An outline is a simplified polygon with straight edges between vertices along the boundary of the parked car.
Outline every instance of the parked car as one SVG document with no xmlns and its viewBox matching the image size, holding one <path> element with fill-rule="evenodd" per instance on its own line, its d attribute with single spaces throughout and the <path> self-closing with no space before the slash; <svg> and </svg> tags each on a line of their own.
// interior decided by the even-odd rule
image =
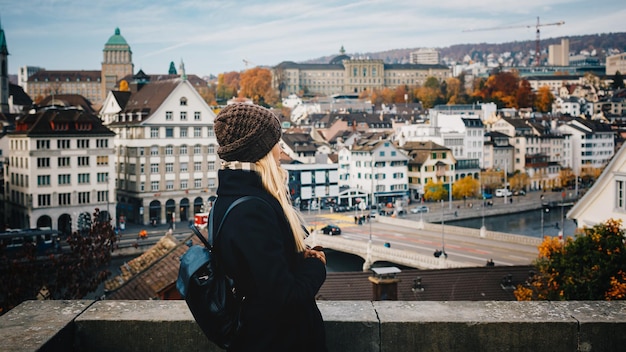
<svg viewBox="0 0 626 352">
<path fill-rule="evenodd" d="M 338 226 L 331 224 L 329 224 L 327 225 L 321 229 L 322 231 L 322 233 L 333 236 L 334 235 L 339 235 L 341 234 L 341 230 Z"/>
<path fill-rule="evenodd" d="M 506 189 L 496 189 L 495 194 L 496 197 L 499 197 L 512 196 L 512 192 L 510 190 Z"/>
<path fill-rule="evenodd" d="M 514 194 L 514 195 L 519 196 L 525 196 L 526 194 L 527 193 L 523 190 L 517 190 L 519 191 L 515 191 Z"/>
<path fill-rule="evenodd" d="M 420 213 L 426 213 L 430 210 L 429 209 L 427 206 L 423 205 L 422 206 L 418 206 L 411 209 L 411 213 L 415 214 Z"/>
<path fill-rule="evenodd" d="M 489 193 L 483 193 L 483 199 L 492 199 L 493 197 L 493 195 Z"/>
</svg>

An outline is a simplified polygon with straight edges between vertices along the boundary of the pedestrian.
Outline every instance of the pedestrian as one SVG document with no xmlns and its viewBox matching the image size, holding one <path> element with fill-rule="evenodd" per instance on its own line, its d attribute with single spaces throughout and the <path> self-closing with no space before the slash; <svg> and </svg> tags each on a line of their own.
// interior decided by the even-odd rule
<svg viewBox="0 0 626 352">
<path fill-rule="evenodd" d="M 286 184 L 287 172 L 280 165 L 279 161 L 282 150 L 278 143 L 281 136 L 281 126 L 277 117 L 269 110 L 256 105 L 240 103 L 225 106 L 215 119 L 214 128 L 219 146 L 217 153 L 223 161 L 218 174 L 217 200 L 214 206 L 214 227 L 219 224 L 226 210 L 235 200 L 245 196 L 253 196 L 261 198 L 249 200 L 235 207 L 225 220 L 221 232 L 215 235 L 215 252 L 227 274 L 234 280 L 238 293 L 245 297 L 241 313 L 241 328 L 229 351 L 326 351 L 325 328 L 315 297 L 326 277 L 326 260 L 324 252 L 307 248 L 304 242 L 306 234 L 302 216 L 291 204 Z"/>
</svg>

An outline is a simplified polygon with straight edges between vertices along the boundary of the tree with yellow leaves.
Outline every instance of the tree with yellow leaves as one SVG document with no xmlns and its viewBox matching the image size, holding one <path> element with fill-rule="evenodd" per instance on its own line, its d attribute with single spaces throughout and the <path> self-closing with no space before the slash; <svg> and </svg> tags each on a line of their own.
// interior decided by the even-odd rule
<svg viewBox="0 0 626 352">
<path fill-rule="evenodd" d="M 275 104 L 278 100 L 276 93 L 272 87 L 272 75 L 270 70 L 264 68 L 257 67 L 244 71 L 241 75 L 239 97 L 244 97 L 252 99 L 255 104 L 267 106 Z"/>
<path fill-rule="evenodd" d="M 605 222 L 585 229 L 574 238 L 567 238 L 564 242 L 556 238 L 546 237 L 539 247 L 539 255 L 535 263 L 537 271 L 528 281 L 525 285 L 519 285 L 514 293 L 518 300 L 626 300 L 626 253 L 625 234 L 621 220 L 610 219 Z"/>
<path fill-rule="evenodd" d="M 475 197 L 479 195 L 479 189 L 480 185 L 478 180 L 475 179 L 471 176 L 467 176 L 453 183 L 452 188 L 452 194 L 453 198 L 458 199 L 462 199 Z"/>
<path fill-rule="evenodd" d="M 535 106 L 536 110 L 540 112 L 547 112 L 551 111 L 552 107 L 552 103 L 554 102 L 555 98 L 551 91 L 549 86 L 544 85 L 539 88 L 536 95 Z"/>
<path fill-rule="evenodd" d="M 433 182 L 432 179 L 429 179 L 425 186 L 425 191 L 424 196 L 425 200 L 433 201 L 437 201 L 448 198 L 448 192 L 444 186 L 443 182 Z"/>
</svg>

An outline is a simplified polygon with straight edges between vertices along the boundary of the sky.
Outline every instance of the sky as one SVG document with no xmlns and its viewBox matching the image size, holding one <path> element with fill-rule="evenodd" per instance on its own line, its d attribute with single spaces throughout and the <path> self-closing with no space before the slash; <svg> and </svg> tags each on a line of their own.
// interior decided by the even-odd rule
<svg viewBox="0 0 626 352">
<path fill-rule="evenodd" d="M 301 62 L 326 56 L 338 55 L 341 47 L 350 55 L 409 48 L 441 48 L 456 44 L 493 43 L 534 40 L 537 20 L 547 26 L 540 26 L 541 39 L 545 38 L 615 32 L 626 32 L 626 3 L 622 0 L 445 0 L 434 1 L 414 0 L 364 0 L 360 1 L 332 0 L 118 0 L 0 0 L 0 24 L 4 30 L 9 52 L 9 74 L 17 74 L 18 68 L 25 65 L 42 67 L 48 70 L 100 70 L 104 45 L 117 27 L 132 49 L 135 72 L 141 69 L 148 74 L 166 74 L 171 61 L 178 68 L 182 59 L 187 73 L 201 76 L 241 70 L 255 66 L 274 66 L 283 61 Z M 547 25 L 563 21 L 563 25 Z"/>
</svg>

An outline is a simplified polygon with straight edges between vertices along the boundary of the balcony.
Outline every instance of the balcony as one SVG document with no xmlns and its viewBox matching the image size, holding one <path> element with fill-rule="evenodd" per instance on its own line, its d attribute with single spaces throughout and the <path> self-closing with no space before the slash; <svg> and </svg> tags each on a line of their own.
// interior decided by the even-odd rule
<svg viewBox="0 0 626 352">
<path fill-rule="evenodd" d="M 327 342 L 330 351 L 528 351 L 620 351 L 626 343 L 626 301 L 519 302 L 501 301 L 470 302 L 404 301 L 317 301 L 326 324 Z M 73 301 L 27 301 L 0 317 L 0 333 L 3 338 L 2 351 L 221 351 L 203 336 L 183 301 L 100 301 L 77 300 Z"/>
</svg>

